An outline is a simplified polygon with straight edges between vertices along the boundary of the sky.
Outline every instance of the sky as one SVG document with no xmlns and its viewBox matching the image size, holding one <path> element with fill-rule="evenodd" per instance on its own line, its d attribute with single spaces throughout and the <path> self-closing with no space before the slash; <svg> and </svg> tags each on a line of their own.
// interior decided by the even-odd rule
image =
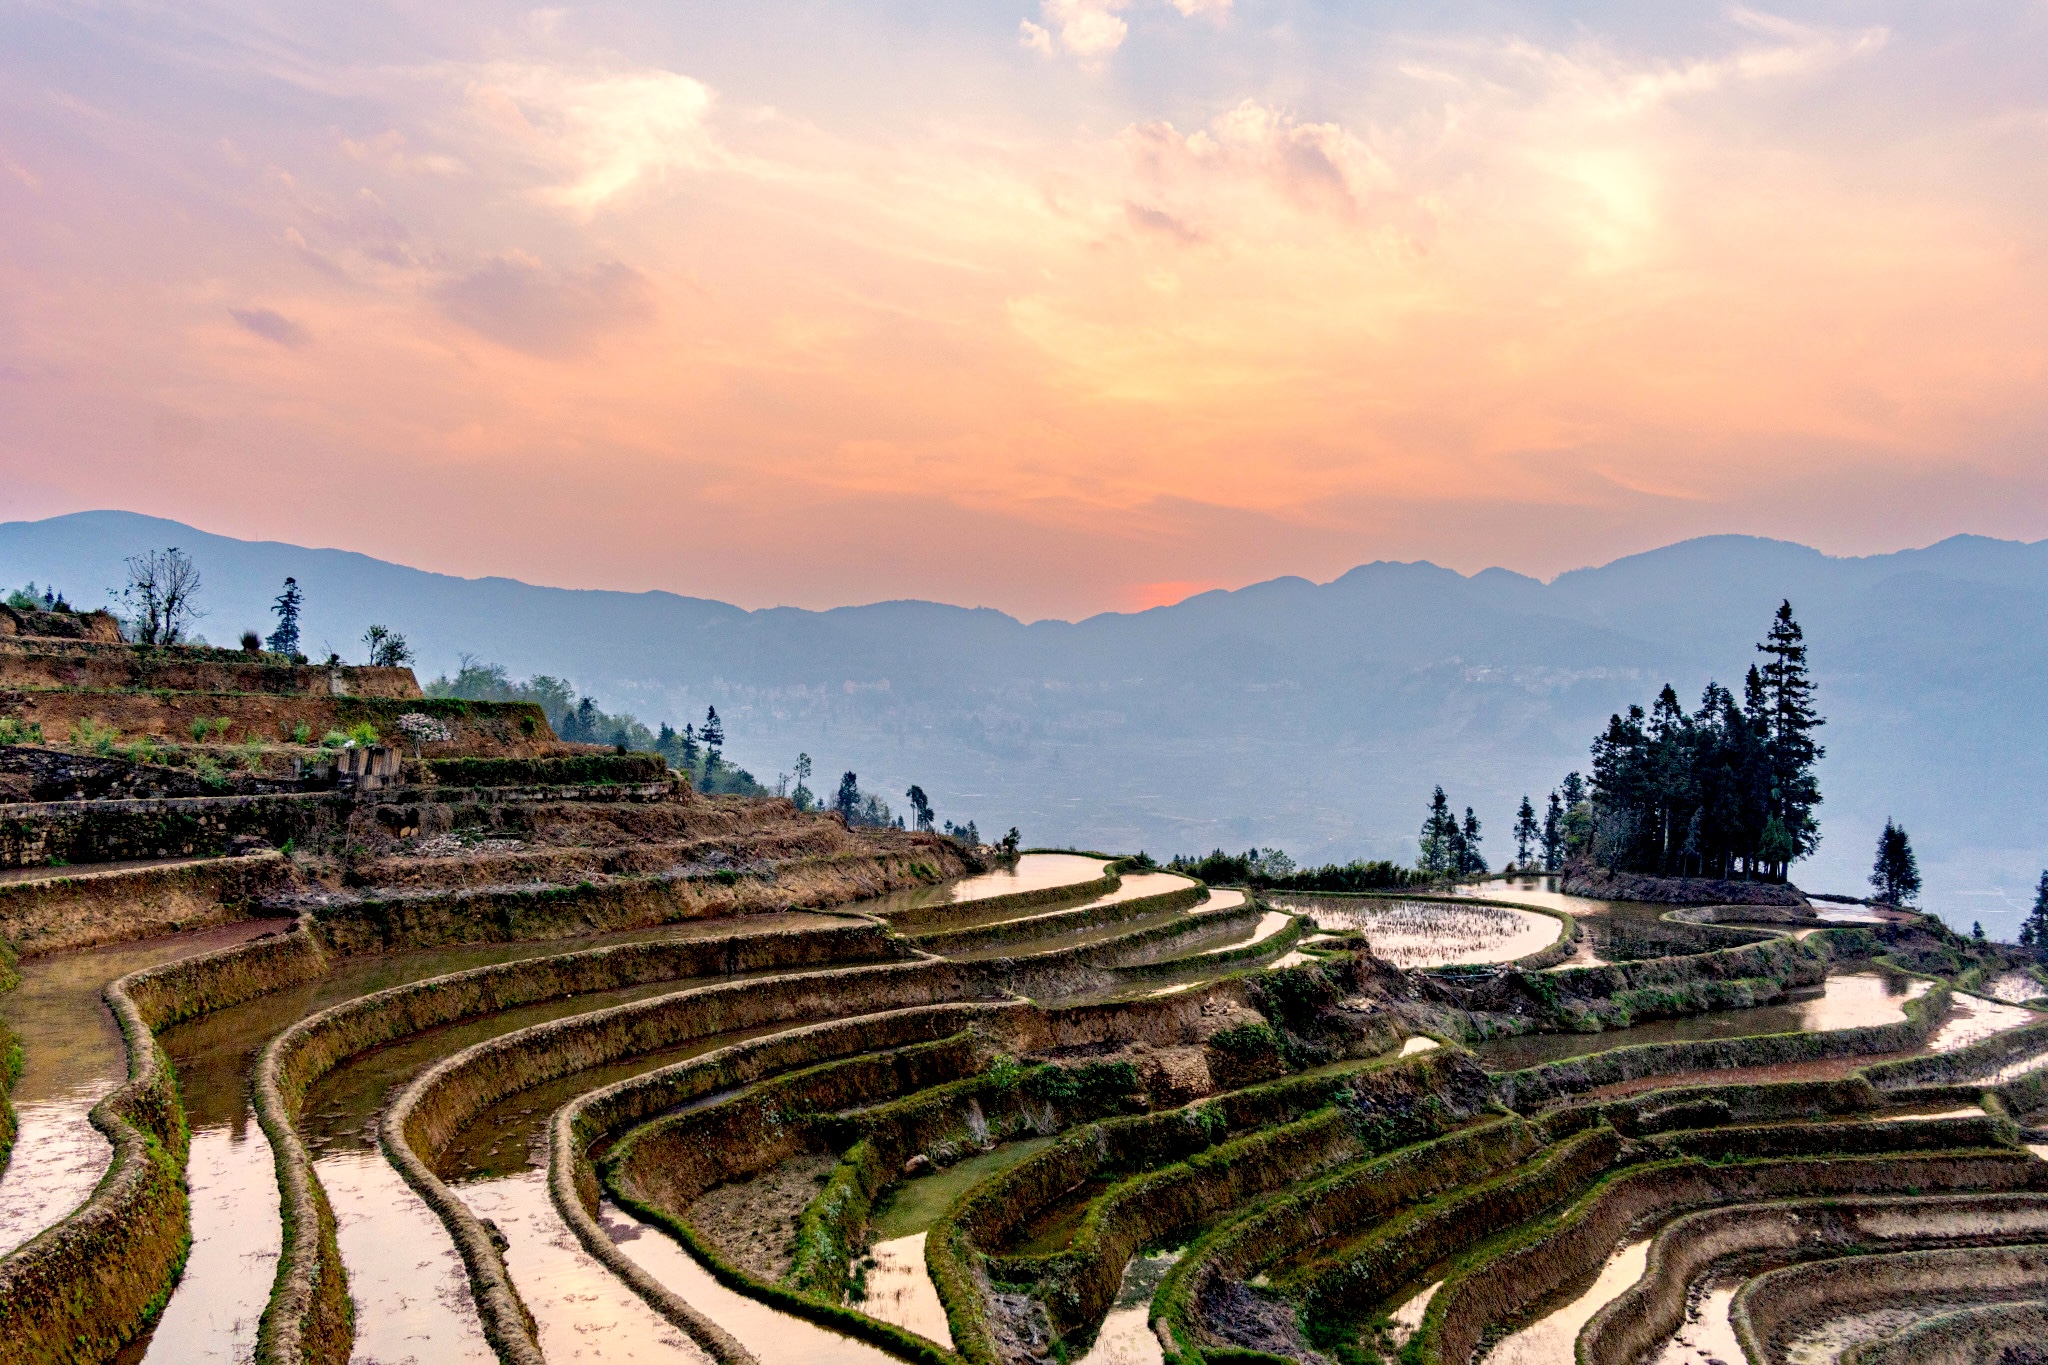
<svg viewBox="0 0 2048 1365">
<path fill-rule="evenodd" d="M 14 0 L 0 9 L 0 473 L 13 519 L 120 506 L 247 537 L 336 545 L 447 572 L 817 607 L 905 596 L 995 606 L 1028 618 L 1141 607 L 1290 572 L 1322 579 L 1382 557 L 1550 575 L 1697 534 L 1738 530 L 1865 554 L 1967 532 L 2039 540 L 2048 522 L 2048 4 L 1346 4 L 1290 0 L 980 0 L 523 7 L 466 0 L 255 3 Z"/>
</svg>

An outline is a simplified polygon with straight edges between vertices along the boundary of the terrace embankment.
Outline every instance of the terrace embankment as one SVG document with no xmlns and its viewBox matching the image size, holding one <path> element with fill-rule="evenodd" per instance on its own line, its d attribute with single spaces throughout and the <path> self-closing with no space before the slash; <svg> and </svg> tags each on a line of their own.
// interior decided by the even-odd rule
<svg viewBox="0 0 2048 1365">
<path fill-rule="evenodd" d="M 296 882 L 293 866 L 276 852 L 265 851 L 244 857 L 177 858 L 124 864 L 24 870 L 0 880 L 0 935 L 26 958 L 155 937 L 251 918 L 260 902 L 289 890 Z"/>
<path fill-rule="evenodd" d="M 865 1358 L 875 1348 L 932 1365 L 1080 1353 L 1149 1274 L 1164 1349 L 1188 1365 L 1264 1351 L 1302 1360 L 1389 1350 L 1461 1363 L 1596 1275 L 1624 1240 L 1759 1201 L 2034 1195 L 2043 1170 L 2006 1114 L 2036 1108 L 2048 1076 L 2003 1074 L 2048 1052 L 2028 1014 L 1954 1006 L 1951 982 L 1990 958 L 1904 922 L 1808 935 L 1615 913 L 1603 963 L 1396 967 L 1239 892 L 1212 892 L 1101 858 L 1018 868 L 985 897 L 951 886 L 977 855 L 926 835 L 856 831 L 776 802 L 699 798 L 676 784 L 476 788 L 441 781 L 352 794 L 329 829 L 293 851 L 291 892 L 262 908 L 303 912 L 297 926 L 209 962 L 129 982 L 125 1054 L 168 1074 L 148 1031 L 164 1027 L 207 1133 L 262 1042 L 256 1098 L 281 1185 L 278 1280 L 257 1352 L 262 1359 L 561 1357 L 602 1338 L 624 1353 L 679 1331 L 722 1362 Z M 94 1203 L 129 1184 L 122 1244 L 69 1268 L 71 1300 L 97 1303 L 108 1342 L 146 1320 L 170 1281 L 158 1244 L 182 1246 L 181 1120 L 141 1129 L 165 1159 L 115 1164 Z M 406 1347 L 386 1306 L 428 1284 L 434 1257 L 462 1268 L 449 1296 L 462 1336 Z M 1883 1066 L 1814 1083 L 1674 1088 L 1673 1078 L 1720 1066 L 1840 1065 L 1883 1055 Z M 1593 1049 L 1491 1074 L 1452 1039 L 1516 1029 L 1519 1044 Z M 1684 1304 L 1727 1265 L 1674 1234 L 1657 1305 Z M 881 896 L 886 918 L 784 926 L 734 916 Z M 1770 1010 L 1807 1010 L 1778 1035 L 1641 1039 L 1718 1019 L 1739 1035 Z M 328 1176 L 365 1220 L 351 1243 L 328 1208 Z M 1889 1014 L 1823 1019 L 1863 983 Z M 1808 1330 L 1818 1297 L 1778 1312 L 1778 1338 Z M 128 1256 L 120 1286 L 78 1287 L 116 1256 Z M 418 1255 L 413 1280 L 361 1231 Z M 1982 1249 L 1968 1236 L 1886 1251 Z M 211 1292 L 197 1258 L 180 1294 Z M 218 1062 L 188 1043 L 219 1027 Z M 370 1118 L 391 1167 L 361 1147 Z M 527 1168 L 538 1136 L 548 1170 Z"/>
</svg>

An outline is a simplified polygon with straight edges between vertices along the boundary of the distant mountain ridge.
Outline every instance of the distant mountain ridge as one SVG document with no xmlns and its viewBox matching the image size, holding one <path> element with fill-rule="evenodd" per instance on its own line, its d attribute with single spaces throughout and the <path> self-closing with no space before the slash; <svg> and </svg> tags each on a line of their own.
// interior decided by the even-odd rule
<svg viewBox="0 0 2048 1365">
<path fill-rule="evenodd" d="M 2048 855 L 2048 546 L 1962 536 L 1895 554 L 1839 559 L 1787 541 L 1706 536 L 1543 581 L 1495 568 L 1468 577 L 1427 563 L 1371 562 L 1322 585 L 1289 576 L 1144 612 L 1025 624 L 994 610 L 904 600 L 820 611 L 757 609 L 673 594 L 564 589 L 428 573 L 350 552 L 237 540 L 129 512 L 93 512 L 0 526 L 0 583 L 51 582 L 88 606 L 122 579 L 122 556 L 172 543 L 187 549 L 206 575 L 204 631 L 218 642 L 269 624 L 268 603 L 287 573 L 306 588 L 305 648 L 359 657 L 361 631 L 375 620 L 410 636 L 428 678 L 468 651 L 514 671 L 565 674 L 608 708 L 681 724 L 717 704 L 737 760 L 768 780 L 806 750 L 823 774 L 856 769 L 865 787 L 892 795 L 919 781 L 944 817 L 976 818 L 984 829 L 1020 825 L 1031 842 L 1145 848 L 1155 853 L 1277 844 L 1301 858 L 1408 857 L 1433 783 L 1480 812 L 1498 866 L 1514 803 L 1586 765 L 1586 745 L 1609 713 L 1673 681 L 1690 706 L 1709 676 L 1736 685 L 1780 597 L 1792 599 L 1810 642 L 1826 715 L 1822 851 L 1796 875 L 1818 889 L 1856 890 L 1887 815 L 1910 829 L 1928 875 L 1928 902 L 1956 923 L 2010 933 Z"/>
</svg>

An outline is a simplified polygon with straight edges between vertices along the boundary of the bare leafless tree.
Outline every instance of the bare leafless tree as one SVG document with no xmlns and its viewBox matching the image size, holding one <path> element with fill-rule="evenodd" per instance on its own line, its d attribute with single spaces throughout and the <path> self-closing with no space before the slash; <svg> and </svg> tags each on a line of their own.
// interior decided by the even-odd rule
<svg viewBox="0 0 2048 1365">
<path fill-rule="evenodd" d="M 128 586 L 119 593 L 132 639 L 146 645 L 168 645 L 180 642 L 201 613 L 194 602 L 201 586 L 200 574 L 191 558 L 175 546 L 125 559 L 129 577 Z"/>
</svg>

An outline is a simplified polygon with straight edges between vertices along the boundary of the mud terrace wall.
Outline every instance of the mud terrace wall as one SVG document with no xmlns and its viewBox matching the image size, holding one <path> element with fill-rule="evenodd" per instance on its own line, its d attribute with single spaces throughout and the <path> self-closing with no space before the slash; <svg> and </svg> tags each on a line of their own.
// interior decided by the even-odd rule
<svg viewBox="0 0 2048 1365">
<path fill-rule="evenodd" d="M 284 656 L 185 646 L 154 648 L 102 641 L 0 638 L 0 687 L 20 689 L 258 693 L 281 695 L 332 695 L 336 681 L 347 695 L 370 698 L 419 698 L 421 693 L 411 668 L 345 665 L 332 669 L 323 664 L 291 664 Z"/>
<path fill-rule="evenodd" d="M 1543 1144 L 1539 1130 L 1517 1118 L 1492 1121 L 1344 1168 L 1283 1195 L 1244 1218 L 1230 1221 L 1198 1239 L 1166 1278 L 1155 1301 L 1163 1336 L 1182 1361 L 1195 1361 L 1218 1340 L 1201 1326 L 1199 1306 L 1220 1282 L 1248 1279 L 1294 1249 L 1377 1223 L 1403 1207 L 1507 1169 L 1535 1154 Z"/>
<path fill-rule="evenodd" d="M 2000 1359 L 2010 1347 L 2037 1347 L 2048 1338 L 2048 1302 L 2035 1300 L 1964 1310 L 1932 1317 L 1880 1342 L 1857 1345 L 1842 1354 L 1843 1365 L 1980 1365 L 1984 1361 Z"/>
<path fill-rule="evenodd" d="M 978 918 L 1009 916 L 1038 908 L 1088 900 L 1114 892 L 1120 887 L 1122 863 L 1113 861 L 1106 866 L 1100 878 L 1066 885 L 1046 887 L 963 902 L 943 902 L 913 908 L 889 915 L 890 922 L 901 932 L 913 934 L 969 912 Z"/>
<path fill-rule="evenodd" d="M 2046 1184 L 2024 1153 L 1976 1151 L 1957 1156 L 1865 1155 L 1718 1163 L 1687 1159 L 1636 1166 L 1608 1176 L 1565 1211 L 1454 1267 L 1432 1303 L 1417 1338 L 1423 1358 L 1448 1362 L 1470 1361 L 1491 1327 L 1520 1320 L 1554 1294 L 1593 1275 L 1634 1225 L 1687 1208 L 1796 1196 L 1878 1194 L 1968 1189 L 2023 1190 Z M 1691 1276 L 1723 1250 L 1673 1250 L 1683 1239 L 1675 1235 L 1670 1243 L 1654 1242 L 1644 1279 L 1597 1317 L 1589 1333 L 1588 1365 L 1623 1365 L 1675 1330 L 1685 1311 Z"/>
<path fill-rule="evenodd" d="M 1559 886 L 1564 894 L 1600 899 L 1684 905 L 1725 905 L 1804 906 L 1807 899 L 1791 884 L 1692 878 L 1669 878 L 1617 872 L 1576 865 L 1566 871 Z"/>
<path fill-rule="evenodd" d="M 964 1195 L 929 1231 L 926 1256 L 960 1355 L 974 1363 L 1003 1360 L 1014 1328 L 991 1315 L 988 1282 L 1032 1283 L 1052 1331 L 1060 1335 L 1098 1319 L 1110 1304 L 1131 1251 L 1167 1231 L 1199 1221 L 1199 1215 L 1277 1188 L 1309 1171 L 1393 1144 L 1430 1135 L 1462 1115 L 1455 1103 L 1460 1090 L 1477 1103 L 1485 1093 L 1475 1068 L 1463 1056 L 1426 1054 L 1312 1077 L 1293 1077 L 1161 1113 L 1091 1124 Z M 1044 1257 L 1004 1255 L 992 1251 L 1033 1216 L 1088 1179 L 1124 1176 L 1085 1216 L 1067 1251 Z M 1351 1096 L 1349 1113 L 1332 1106 L 1340 1095 Z M 1361 1113 L 1389 1116 L 1377 1122 L 1357 1118 Z"/>
<path fill-rule="evenodd" d="M 583 1245 L 646 1301 L 723 1363 L 752 1360 L 740 1346 L 619 1251 L 594 1220 L 600 1197 L 599 1176 L 588 1155 L 594 1145 L 649 1118 L 705 1095 L 733 1090 L 779 1072 L 803 1068 L 870 1049 L 905 1048 L 948 1041 L 970 1026 L 994 1038 L 1008 1038 L 1031 1007 L 1023 1002 L 1009 1001 L 910 1008 L 817 1025 L 731 1046 L 585 1095 L 558 1111 L 549 1130 L 550 1189 L 553 1202 Z M 803 1317 L 874 1342 L 913 1359 L 956 1360 L 915 1335 L 831 1303 L 760 1280 L 739 1269 L 672 1212 L 670 1201 L 639 1183 L 643 1177 L 661 1175 L 666 1168 L 648 1159 L 655 1147 L 635 1153 L 630 1136 L 605 1159 L 604 1184 L 622 1206 L 677 1238 L 721 1283 Z M 715 1125 L 747 1123 L 751 1097 L 742 1094 L 730 1116 L 709 1119 Z M 809 1084 L 800 1074 L 791 1078 L 799 1090 Z M 937 1046 L 928 1057 L 936 1061 L 945 1051 Z"/>
<path fill-rule="evenodd" d="M 271 742 L 287 741 L 296 725 L 307 724 L 315 736 L 368 721 L 386 736 L 396 734 L 396 719 L 407 712 L 423 712 L 449 724 L 454 739 L 433 746 L 440 755 L 522 756 L 554 749 L 558 743 L 541 709 L 532 703 L 463 701 L 450 699 L 278 694 L 258 691 L 97 690 L 0 688 L 0 716 L 41 725 L 46 735 L 63 736 L 81 719 L 112 726 L 125 734 L 187 738 L 193 721 L 230 721 L 223 738 L 234 743 L 253 738 Z"/>
<path fill-rule="evenodd" d="M 666 761 L 661 755 L 646 753 L 596 753 L 536 758 L 432 758 L 416 764 L 434 784 L 461 787 L 510 787 L 666 783 L 668 771 Z"/>
<path fill-rule="evenodd" d="M 128 1058 L 128 1080 L 92 1110 L 92 1121 L 114 1147 L 109 1171 L 83 1206 L 0 1261 L 0 1362 L 102 1362 L 141 1330 L 167 1299 L 189 1241 L 183 1172 L 187 1135 L 175 1079 L 152 1030 L 296 981 L 320 970 L 319 954 L 302 933 L 248 943 L 131 975 L 109 985 L 104 994 L 121 1030 Z"/>
<path fill-rule="evenodd" d="M 385 1113 L 380 1136 L 388 1158 L 449 1228 L 470 1276 L 486 1335 L 505 1361 L 539 1361 L 538 1346 L 500 1255 L 480 1221 L 432 1169 L 440 1152 L 476 1114 L 507 1095 L 590 1068 L 738 1030 L 957 1001 L 981 993 L 977 977 L 944 963 L 923 962 L 869 967 L 708 987 L 543 1024 L 495 1039 L 444 1060 L 415 1079 Z"/>
<path fill-rule="evenodd" d="M 1154 895 L 1039 914 L 965 928 L 914 933 L 919 946 L 933 952 L 950 953 L 966 952 L 1059 933 L 1070 932 L 1194 907 L 1206 900 L 1208 890 L 1199 883 Z"/>
<path fill-rule="evenodd" d="M 1830 1058 L 1875 1055 L 1912 1049 L 1924 1043 L 1947 1011 L 1952 996 L 1945 983 L 1936 983 L 1926 994 L 1903 1003 L 1904 1019 L 1894 1023 L 1816 1033 L 1791 1033 L 1743 1038 L 1629 1046 L 1502 1075 L 1498 1084 L 1502 1103 L 1526 1113 L 1591 1089 L 1657 1075 L 1782 1064 Z"/>
<path fill-rule="evenodd" d="M 266 852 L 245 857 L 158 867 L 106 870 L 83 867 L 67 874 L 35 880 L 0 883 L 0 937 L 15 944 L 23 956 L 35 956 L 214 926 L 249 917 L 261 899 L 287 891 L 294 883 L 293 869 L 281 856 Z"/>
<path fill-rule="evenodd" d="M 836 906 L 927 883 L 959 866 L 957 855 L 949 865 L 940 851 L 874 851 L 858 848 L 772 867 L 767 873 L 727 878 L 684 872 L 593 879 L 568 886 L 505 886 L 419 891 L 316 904 L 311 912 L 319 933 L 336 951 L 352 954 L 457 942 L 541 940 L 643 928 L 688 920 Z"/>
<path fill-rule="evenodd" d="M 1789 1330 L 1799 1322 L 1913 1301 L 1918 1296 L 2035 1297 L 2048 1291 L 2048 1247 L 2035 1245 L 1938 1248 L 1820 1261 L 1769 1272 L 1743 1284 L 1730 1308 L 1731 1321 L 1745 1348 L 1763 1359 L 1779 1359 Z M 1915 1201 L 1913 1210 L 1936 1216 L 1949 1210 L 1994 1214 L 2000 1204 L 2011 1209 L 2018 1200 L 1996 1201 Z M 1840 1210 L 1814 1210 L 1814 1214 L 1839 1216 Z"/>
<path fill-rule="evenodd" d="M 892 957 L 896 950 L 878 925 L 860 924 L 820 931 L 792 931 L 617 946 L 473 969 L 380 991 L 335 1006 L 294 1025 L 266 1047 L 256 1069 L 256 1107 L 275 1154 L 287 1215 L 287 1233 L 271 1302 L 259 1330 L 259 1356 L 266 1361 L 346 1362 L 352 1339 L 346 1285 L 331 1212 L 296 1127 L 305 1096 L 318 1079 L 354 1055 L 459 1019 L 496 1013 L 525 1004 L 653 982 Z"/>
</svg>

